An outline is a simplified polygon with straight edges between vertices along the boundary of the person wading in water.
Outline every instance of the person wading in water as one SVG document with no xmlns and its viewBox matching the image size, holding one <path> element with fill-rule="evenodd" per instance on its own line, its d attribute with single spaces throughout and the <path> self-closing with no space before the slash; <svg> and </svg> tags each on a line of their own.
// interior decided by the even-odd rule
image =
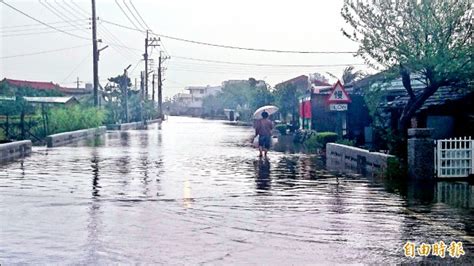
<svg viewBox="0 0 474 266">
<path fill-rule="evenodd" d="M 256 125 L 255 130 L 255 138 L 258 134 L 259 138 L 258 140 L 259 148 L 259 157 L 262 157 L 262 153 L 263 151 L 265 157 L 267 157 L 267 153 L 271 145 L 271 139 L 272 135 L 273 123 L 268 119 L 269 115 L 265 110 L 262 114 L 263 119 L 260 119 Z"/>
</svg>

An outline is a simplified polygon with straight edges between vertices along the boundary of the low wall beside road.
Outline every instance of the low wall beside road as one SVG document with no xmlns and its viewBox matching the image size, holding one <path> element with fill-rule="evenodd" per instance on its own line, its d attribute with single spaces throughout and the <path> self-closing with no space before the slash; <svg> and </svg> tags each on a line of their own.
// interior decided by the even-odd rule
<svg viewBox="0 0 474 266">
<path fill-rule="evenodd" d="M 144 122 L 130 122 L 132 123 L 114 124 L 107 125 L 107 129 L 110 130 L 129 130 L 144 129 L 145 127 Z"/>
<path fill-rule="evenodd" d="M 372 152 L 359 148 L 333 143 L 328 143 L 326 146 L 326 165 L 329 170 L 335 170 L 352 173 L 356 173 L 364 175 L 385 175 L 391 163 L 396 163 L 396 158 L 395 156 L 377 152 Z"/>
<path fill-rule="evenodd" d="M 12 160 L 23 157 L 30 154 L 32 150 L 32 142 L 29 140 L 25 140 L 23 141 L 19 141 L 8 143 L 0 144 L 0 162 L 4 162 Z"/>
<path fill-rule="evenodd" d="M 50 135 L 46 137 L 47 147 L 55 147 L 67 145 L 83 139 L 91 138 L 97 136 L 101 135 L 106 133 L 106 126 L 102 126 L 97 128 L 79 130 L 70 132 L 66 132 Z"/>
</svg>

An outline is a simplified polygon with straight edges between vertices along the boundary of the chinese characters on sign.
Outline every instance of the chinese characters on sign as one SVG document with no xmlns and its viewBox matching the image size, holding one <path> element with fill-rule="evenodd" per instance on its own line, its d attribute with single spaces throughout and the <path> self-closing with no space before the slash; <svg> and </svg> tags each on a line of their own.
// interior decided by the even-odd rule
<svg viewBox="0 0 474 266">
<path fill-rule="evenodd" d="M 405 256 L 413 258 L 418 255 L 419 256 L 424 256 L 426 257 L 430 255 L 445 258 L 446 254 L 446 251 L 448 251 L 449 256 L 454 258 L 458 258 L 463 255 L 465 255 L 463 248 L 462 242 L 458 242 L 452 241 L 448 248 L 443 241 L 436 242 L 432 245 L 423 243 L 417 247 L 415 243 L 408 241 L 403 247 Z"/>
</svg>

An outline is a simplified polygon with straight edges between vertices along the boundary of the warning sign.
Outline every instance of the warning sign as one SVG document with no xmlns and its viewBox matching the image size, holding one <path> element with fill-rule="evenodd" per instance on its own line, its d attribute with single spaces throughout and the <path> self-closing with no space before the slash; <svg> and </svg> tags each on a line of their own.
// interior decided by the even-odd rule
<svg viewBox="0 0 474 266">
<path fill-rule="evenodd" d="M 327 100 L 328 103 L 349 103 L 352 101 L 351 100 L 340 81 L 336 81 L 338 82 L 335 84 L 333 89 Z"/>
</svg>

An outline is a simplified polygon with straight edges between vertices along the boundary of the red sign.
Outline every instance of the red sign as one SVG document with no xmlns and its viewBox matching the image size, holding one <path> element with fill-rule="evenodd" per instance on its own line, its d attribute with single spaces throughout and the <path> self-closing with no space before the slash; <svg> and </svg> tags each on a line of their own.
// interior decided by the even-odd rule
<svg viewBox="0 0 474 266">
<path fill-rule="evenodd" d="M 341 84 L 339 80 L 338 80 L 336 84 L 335 84 L 331 93 L 327 99 L 327 103 L 350 103 L 351 101 L 350 97 L 349 96 L 345 90 L 343 85 Z"/>
<path fill-rule="evenodd" d="M 311 118 L 311 101 L 309 100 L 304 100 L 300 102 L 300 117 L 303 118 Z"/>
</svg>

